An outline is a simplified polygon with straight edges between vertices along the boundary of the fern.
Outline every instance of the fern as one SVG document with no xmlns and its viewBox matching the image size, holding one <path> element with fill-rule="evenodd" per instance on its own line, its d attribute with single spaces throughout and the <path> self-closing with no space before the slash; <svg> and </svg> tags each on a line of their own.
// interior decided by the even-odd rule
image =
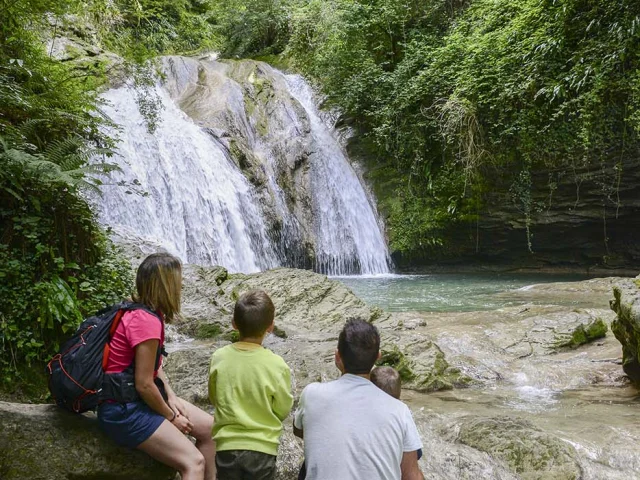
<svg viewBox="0 0 640 480">
<path fill-rule="evenodd" d="M 21 189 L 20 179 L 34 181 L 49 187 L 62 184 L 73 189 L 80 190 L 86 189 L 97 190 L 102 181 L 98 177 L 120 170 L 117 165 L 105 162 L 99 162 L 89 163 L 98 156 L 111 156 L 112 150 L 103 148 L 87 148 L 81 138 L 75 137 L 54 141 L 41 153 L 31 154 L 19 148 L 10 148 L 8 142 L 0 137 L 0 157 L 5 165 L 6 178 L 13 187 L 9 193 L 15 196 L 15 188 Z"/>
</svg>

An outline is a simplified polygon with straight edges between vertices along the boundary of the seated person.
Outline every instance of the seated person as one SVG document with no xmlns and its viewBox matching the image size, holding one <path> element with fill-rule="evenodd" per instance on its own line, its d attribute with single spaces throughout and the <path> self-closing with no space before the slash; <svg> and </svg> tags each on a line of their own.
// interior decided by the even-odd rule
<svg viewBox="0 0 640 480">
<path fill-rule="evenodd" d="M 399 372 L 391 366 L 380 366 L 373 369 L 370 376 L 371 382 L 386 393 L 399 400 L 401 395 L 401 380 Z M 422 449 L 418 449 L 417 454 L 419 461 L 422 456 Z"/>
<path fill-rule="evenodd" d="M 379 357 L 380 338 L 376 327 L 364 320 L 350 319 L 346 324 L 339 336 L 335 362 L 342 375 L 339 379 L 331 382 L 310 384 L 303 390 L 294 419 L 294 433 L 304 440 L 307 480 L 339 479 L 394 480 L 425 480 L 417 464 L 417 451 L 423 447 L 409 408 L 405 404 L 378 389 L 370 380 L 371 369 Z"/>
</svg>

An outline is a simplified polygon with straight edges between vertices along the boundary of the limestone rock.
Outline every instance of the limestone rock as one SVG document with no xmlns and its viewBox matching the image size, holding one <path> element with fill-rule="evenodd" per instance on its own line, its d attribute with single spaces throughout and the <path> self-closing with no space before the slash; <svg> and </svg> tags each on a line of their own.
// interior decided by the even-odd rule
<svg viewBox="0 0 640 480">
<path fill-rule="evenodd" d="M 618 286 L 613 288 L 614 298 L 610 303 L 611 308 L 617 315 L 611 326 L 613 332 L 615 336 L 622 345 L 623 363 L 623 370 L 634 383 L 640 383 L 640 289 L 639 280 L 622 283 Z"/>
<path fill-rule="evenodd" d="M 339 333 L 348 318 L 361 318 L 376 324 L 380 330 L 384 362 L 400 369 L 404 377 L 404 387 L 422 391 L 433 391 L 468 385 L 473 380 L 448 364 L 442 351 L 427 335 L 416 332 L 413 325 L 399 327 L 400 322 L 394 321 L 390 315 L 377 308 L 368 306 L 341 283 L 310 271 L 280 268 L 249 275 L 228 273 L 219 267 L 202 267 L 186 266 L 184 270 L 183 304 L 185 320 L 177 326 L 181 332 L 202 340 L 195 351 L 180 351 L 170 355 L 166 368 L 168 372 L 176 371 L 176 378 L 202 379 L 185 385 L 183 390 L 189 400 L 197 403 L 206 398 L 205 377 L 209 357 L 216 348 L 233 339 L 231 319 L 234 304 L 241 294 L 252 289 L 264 289 L 273 300 L 276 308 L 276 332 L 268 337 L 265 345 L 284 357 L 294 372 L 294 381 L 298 392 L 310 382 L 330 380 L 337 377 L 338 372 L 334 365 L 334 354 Z"/>
<path fill-rule="evenodd" d="M 540 480 L 552 478 L 556 480 L 577 480 L 582 478 L 582 470 L 578 461 L 575 449 L 568 443 L 550 434 L 546 433 L 524 420 L 505 416 L 489 418 L 477 417 L 469 417 L 462 420 L 458 427 L 455 440 L 476 449 L 487 453 L 493 457 L 502 460 L 523 480 Z"/>
<path fill-rule="evenodd" d="M 459 369 L 451 368 L 445 358 L 444 354 L 436 344 L 424 338 L 412 338 L 408 343 L 404 343 L 399 337 L 399 344 L 388 340 L 383 342 L 381 364 L 391 366 L 397 369 L 401 375 L 403 388 L 426 392 L 466 386 L 473 382 L 471 378 L 461 373 Z"/>
<path fill-rule="evenodd" d="M 34 405 L 0 402 L 0 477 L 4 480 L 60 480 L 64 479 L 87 480 L 107 479 L 112 480 L 129 480 L 134 478 L 138 480 L 168 480 L 175 478 L 175 472 L 153 460 L 142 452 L 119 447 L 99 431 L 95 414 L 76 415 L 68 413 L 53 405 Z"/>
<path fill-rule="evenodd" d="M 200 338 L 210 338 L 229 334 L 231 326 L 231 316 L 235 302 L 242 293 L 254 289 L 264 289 L 273 300 L 276 308 L 276 324 L 281 330 L 281 336 L 326 334 L 330 332 L 335 337 L 347 318 L 357 317 L 370 321 L 374 321 L 389 316 L 377 308 L 368 306 L 341 283 L 310 271 L 284 268 L 279 268 L 250 275 L 238 274 L 229 275 L 219 267 L 200 267 L 186 266 L 184 273 L 184 286 L 183 297 L 185 321 L 179 325 L 179 330 Z"/>
</svg>

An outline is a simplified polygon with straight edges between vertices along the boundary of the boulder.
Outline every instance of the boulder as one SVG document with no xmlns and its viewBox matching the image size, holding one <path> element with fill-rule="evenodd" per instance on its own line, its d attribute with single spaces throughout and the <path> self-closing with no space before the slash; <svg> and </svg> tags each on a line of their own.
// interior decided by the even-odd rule
<svg viewBox="0 0 640 480">
<path fill-rule="evenodd" d="M 178 325 L 179 331 L 200 338 L 216 338 L 228 336 L 231 330 L 231 317 L 235 302 L 241 294 L 253 289 L 263 289 L 271 296 L 276 308 L 276 322 L 281 336 L 326 334 L 335 337 L 342 327 L 347 318 L 357 317 L 370 321 L 375 321 L 389 316 L 377 308 L 368 306 L 341 283 L 310 271 L 286 268 L 279 268 L 249 275 L 241 274 L 228 274 L 222 267 L 209 267 L 185 266 L 184 273 L 183 301 L 185 321 Z"/>
<path fill-rule="evenodd" d="M 572 445 L 553 435 L 544 432 L 527 421 L 522 419 L 504 416 L 491 418 L 481 417 L 468 417 L 461 420 L 457 428 L 455 441 L 487 453 L 492 457 L 504 461 L 521 480 L 540 480 L 545 479 L 566 480 L 577 480 L 583 478 L 582 471 L 577 454 Z"/>
<path fill-rule="evenodd" d="M 94 414 L 77 415 L 66 412 L 53 405 L 37 405 L 0 402 L 0 477 L 4 480 L 60 480 L 64 479 L 83 480 L 128 480 L 132 479 L 167 480 L 175 478 L 175 472 L 167 467 L 156 462 L 144 453 L 120 447 L 104 436 L 98 427 L 96 418 Z"/>
<path fill-rule="evenodd" d="M 473 380 L 448 365 L 444 354 L 429 336 L 415 330 L 416 326 L 407 321 L 396 319 L 378 308 L 369 306 L 356 296 L 342 283 L 310 271 L 285 268 L 279 268 L 254 274 L 229 274 L 220 267 L 184 266 L 183 321 L 177 327 L 181 333 L 195 337 L 201 341 L 194 350 L 190 344 L 188 350 L 171 354 L 165 370 L 183 384 L 178 390 L 191 401 L 198 403 L 206 399 L 206 372 L 209 358 L 214 349 L 236 339 L 230 325 L 234 303 L 242 293 L 254 289 L 266 290 L 276 306 L 276 331 L 266 339 L 266 345 L 284 358 L 293 370 L 295 387 L 298 392 L 310 382 L 330 380 L 337 377 L 338 372 L 334 365 L 334 354 L 339 333 L 348 318 L 361 318 L 376 324 L 380 332 L 384 363 L 400 369 L 403 374 L 405 388 L 423 391 L 433 391 L 468 385 Z M 202 380 L 185 382 L 185 378 Z"/>
<path fill-rule="evenodd" d="M 614 298 L 610 303 L 611 309 L 617 314 L 611 325 L 611 329 L 615 336 L 622 345 L 623 363 L 623 370 L 634 383 L 640 384 L 640 276 L 633 281 L 620 282 L 618 286 L 613 288 Z"/>
</svg>

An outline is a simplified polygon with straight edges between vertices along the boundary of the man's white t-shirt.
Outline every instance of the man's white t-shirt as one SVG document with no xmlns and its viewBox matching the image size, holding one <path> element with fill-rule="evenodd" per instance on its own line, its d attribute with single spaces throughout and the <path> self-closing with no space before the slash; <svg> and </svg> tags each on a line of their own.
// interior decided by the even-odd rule
<svg viewBox="0 0 640 480">
<path fill-rule="evenodd" d="M 409 408 L 402 402 L 389 395 L 364 378 L 346 373 L 339 380 L 323 383 L 312 383 L 303 390 L 298 407 L 295 413 L 294 426 L 303 430 L 307 480 L 401 480 L 400 466 L 403 454 L 423 447 Z"/>
</svg>

